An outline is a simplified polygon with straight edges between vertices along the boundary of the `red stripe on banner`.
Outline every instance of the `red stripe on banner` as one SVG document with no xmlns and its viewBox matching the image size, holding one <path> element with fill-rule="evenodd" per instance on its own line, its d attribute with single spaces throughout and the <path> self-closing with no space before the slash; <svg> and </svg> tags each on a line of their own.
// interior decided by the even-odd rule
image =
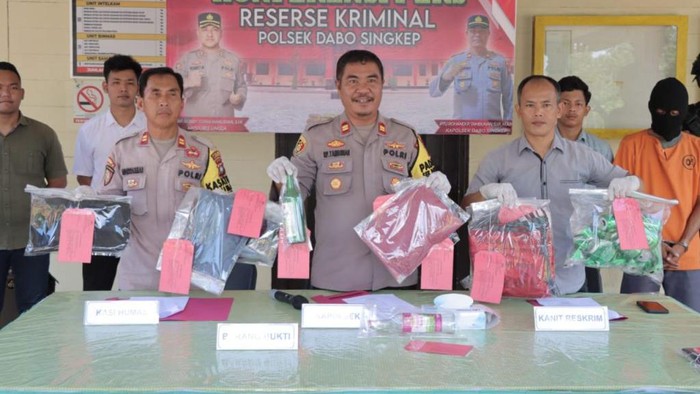
<svg viewBox="0 0 700 394">
<path fill-rule="evenodd" d="M 516 0 L 495 0 L 495 2 L 499 4 L 500 7 L 503 11 L 506 16 L 510 21 L 512 25 L 515 25 L 516 9 Z"/>
<path fill-rule="evenodd" d="M 516 0 L 479 0 L 481 4 L 488 16 L 492 21 L 494 26 L 503 31 L 512 45 L 515 46 L 515 26 Z"/>
</svg>

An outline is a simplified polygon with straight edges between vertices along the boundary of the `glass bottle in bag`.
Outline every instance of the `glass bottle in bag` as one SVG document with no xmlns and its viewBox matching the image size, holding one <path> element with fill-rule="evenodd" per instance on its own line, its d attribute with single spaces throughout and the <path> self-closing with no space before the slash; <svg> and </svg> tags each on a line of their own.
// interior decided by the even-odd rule
<svg viewBox="0 0 700 394">
<path fill-rule="evenodd" d="M 287 241 L 290 244 L 306 242 L 306 226 L 303 201 L 298 186 L 296 178 L 288 173 L 282 192 L 280 200 L 283 209 L 284 223 L 284 228 Z"/>
<path fill-rule="evenodd" d="M 392 333 L 453 333 L 455 330 L 455 318 L 454 313 L 397 313 L 386 319 L 368 321 L 368 328 L 373 331 L 377 332 Z"/>
<path fill-rule="evenodd" d="M 465 330 L 482 329 L 486 329 L 486 315 L 484 311 L 478 310 L 464 310 L 462 311 L 445 311 L 437 313 L 396 313 L 387 319 L 369 320 L 366 323 L 366 329 L 377 334 L 433 333 L 442 333 L 451 334 L 460 332 Z"/>
</svg>

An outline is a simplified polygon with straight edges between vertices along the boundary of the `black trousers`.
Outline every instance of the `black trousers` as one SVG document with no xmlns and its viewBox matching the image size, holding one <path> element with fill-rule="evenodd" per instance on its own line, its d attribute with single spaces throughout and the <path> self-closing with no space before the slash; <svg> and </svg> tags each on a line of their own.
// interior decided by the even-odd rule
<svg viewBox="0 0 700 394">
<path fill-rule="evenodd" d="M 111 290 L 113 286 L 119 260 L 119 257 L 107 256 L 99 256 L 93 255 L 90 264 L 82 264 L 83 288 L 84 291 L 107 291 Z"/>
<path fill-rule="evenodd" d="M 590 267 L 585 267 L 586 280 L 584 285 L 585 289 L 581 291 L 592 293 L 603 293 L 602 278 L 599 269 Z"/>
</svg>

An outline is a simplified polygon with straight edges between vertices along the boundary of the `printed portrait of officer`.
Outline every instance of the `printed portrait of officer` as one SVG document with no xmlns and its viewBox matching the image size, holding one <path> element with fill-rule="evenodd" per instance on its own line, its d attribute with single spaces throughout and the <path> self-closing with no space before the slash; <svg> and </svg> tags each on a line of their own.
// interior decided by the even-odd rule
<svg viewBox="0 0 700 394">
<path fill-rule="evenodd" d="M 175 70 L 183 76 L 185 105 L 183 113 L 183 117 L 234 117 L 237 110 L 241 110 L 246 102 L 247 94 L 247 88 L 241 59 L 234 53 L 221 47 L 222 35 L 222 24 L 220 14 L 213 12 L 205 12 L 198 15 L 197 22 L 197 36 L 200 46 L 184 55 L 175 65 Z"/>
<path fill-rule="evenodd" d="M 464 119 L 511 120 L 513 107 L 513 82 L 508 63 L 502 55 L 488 49 L 488 43 L 490 35 L 490 21 L 485 15 L 473 15 L 468 18 L 466 33 L 469 47 L 453 56 L 448 60 L 435 78 L 430 82 L 429 91 L 431 97 L 441 97 L 452 84 L 454 93 L 454 104 L 453 119 Z"/>
</svg>

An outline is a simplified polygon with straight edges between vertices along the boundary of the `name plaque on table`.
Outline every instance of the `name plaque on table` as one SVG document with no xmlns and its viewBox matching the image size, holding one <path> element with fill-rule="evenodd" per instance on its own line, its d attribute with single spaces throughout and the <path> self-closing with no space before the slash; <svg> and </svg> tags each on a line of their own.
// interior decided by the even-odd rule
<svg viewBox="0 0 700 394">
<path fill-rule="evenodd" d="M 364 306 L 359 304 L 302 304 L 301 325 L 302 328 L 359 328 Z"/>
<path fill-rule="evenodd" d="M 534 323 L 536 331 L 609 331 L 609 326 L 608 311 L 606 306 L 585 307 L 581 306 L 568 307 L 536 306 L 534 309 Z"/>
<path fill-rule="evenodd" d="M 217 333 L 216 350 L 298 350 L 298 335 L 299 327 L 298 323 L 219 323 L 217 326 Z"/>
<path fill-rule="evenodd" d="M 104 301 L 85 301 L 84 316 L 84 325 L 147 325 L 159 323 L 159 304 L 157 300 L 108 300 Z"/>
</svg>

